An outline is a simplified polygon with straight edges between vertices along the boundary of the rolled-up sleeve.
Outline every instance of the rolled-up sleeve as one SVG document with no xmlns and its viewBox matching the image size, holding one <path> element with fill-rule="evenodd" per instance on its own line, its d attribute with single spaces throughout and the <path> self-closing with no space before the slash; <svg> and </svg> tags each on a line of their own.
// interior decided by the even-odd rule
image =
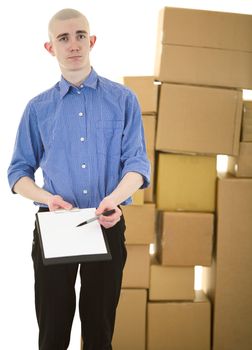
<svg viewBox="0 0 252 350">
<path fill-rule="evenodd" d="M 43 149 L 41 139 L 38 128 L 36 114 L 32 106 L 31 101 L 27 106 L 22 117 L 17 133 L 14 148 L 13 154 L 10 165 L 8 169 L 8 179 L 10 187 L 14 194 L 13 188 L 16 182 L 22 177 L 27 176 L 34 180 L 34 176 L 35 172 L 39 166 L 39 163 L 42 156 Z"/>
<path fill-rule="evenodd" d="M 129 93 L 127 97 L 126 106 L 126 110 L 125 123 L 123 135 L 122 140 L 122 153 L 121 157 L 122 167 L 122 177 L 129 172 L 136 172 L 142 175 L 143 179 L 143 184 L 140 189 L 143 189 L 149 186 L 150 182 L 150 162 L 147 156 L 144 132 L 141 114 L 141 110 L 138 102 L 136 97 L 133 93 Z"/>
</svg>

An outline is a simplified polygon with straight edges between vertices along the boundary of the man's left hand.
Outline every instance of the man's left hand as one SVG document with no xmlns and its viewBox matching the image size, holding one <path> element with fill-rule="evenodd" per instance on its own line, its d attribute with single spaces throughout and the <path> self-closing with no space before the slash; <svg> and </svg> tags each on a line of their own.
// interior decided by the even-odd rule
<svg viewBox="0 0 252 350">
<path fill-rule="evenodd" d="M 100 203 L 99 206 L 96 211 L 96 215 L 102 214 L 105 211 L 114 209 L 115 211 L 115 213 L 111 215 L 107 216 L 105 216 L 101 215 L 98 220 L 101 225 L 106 228 L 110 228 L 114 226 L 116 223 L 120 221 L 120 217 L 122 214 L 121 210 L 118 207 L 109 197 L 105 197 Z"/>
</svg>

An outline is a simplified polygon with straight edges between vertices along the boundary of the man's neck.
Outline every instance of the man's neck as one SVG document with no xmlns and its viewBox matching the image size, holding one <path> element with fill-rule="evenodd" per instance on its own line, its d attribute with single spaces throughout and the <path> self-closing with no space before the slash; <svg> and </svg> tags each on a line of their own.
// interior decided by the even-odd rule
<svg viewBox="0 0 252 350">
<path fill-rule="evenodd" d="M 79 71 L 62 71 L 62 74 L 63 76 L 68 82 L 77 87 L 79 87 L 88 76 L 89 75 L 91 71 L 91 67 L 88 67 L 87 69 Z"/>
</svg>

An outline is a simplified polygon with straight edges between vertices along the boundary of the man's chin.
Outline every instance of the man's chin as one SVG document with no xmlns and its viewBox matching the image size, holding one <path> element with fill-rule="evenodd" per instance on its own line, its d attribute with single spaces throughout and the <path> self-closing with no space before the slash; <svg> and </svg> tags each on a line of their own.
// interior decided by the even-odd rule
<svg viewBox="0 0 252 350">
<path fill-rule="evenodd" d="M 70 65 L 72 66 L 66 68 L 70 71 L 81 71 L 83 69 L 83 65 Z"/>
</svg>

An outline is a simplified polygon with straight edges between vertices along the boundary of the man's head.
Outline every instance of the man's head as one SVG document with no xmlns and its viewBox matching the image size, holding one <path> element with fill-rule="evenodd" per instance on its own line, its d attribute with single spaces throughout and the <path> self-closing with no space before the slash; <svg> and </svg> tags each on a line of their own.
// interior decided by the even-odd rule
<svg viewBox="0 0 252 350">
<path fill-rule="evenodd" d="M 52 55 L 56 57 L 60 66 L 63 75 L 76 71 L 90 71 L 90 66 L 89 55 L 90 51 L 94 45 L 96 40 L 96 36 L 90 36 L 90 30 L 88 20 L 83 14 L 76 10 L 72 9 L 63 9 L 55 14 L 51 19 L 48 26 L 49 41 L 44 44 L 47 51 Z"/>
<path fill-rule="evenodd" d="M 48 27 L 48 31 L 49 39 L 51 40 L 53 34 L 55 23 L 57 23 L 57 21 L 62 21 L 77 18 L 83 18 L 86 22 L 86 27 L 88 30 L 89 33 L 89 24 L 87 18 L 80 12 L 74 9 L 68 8 L 61 10 L 54 15 L 49 22 Z"/>
</svg>

